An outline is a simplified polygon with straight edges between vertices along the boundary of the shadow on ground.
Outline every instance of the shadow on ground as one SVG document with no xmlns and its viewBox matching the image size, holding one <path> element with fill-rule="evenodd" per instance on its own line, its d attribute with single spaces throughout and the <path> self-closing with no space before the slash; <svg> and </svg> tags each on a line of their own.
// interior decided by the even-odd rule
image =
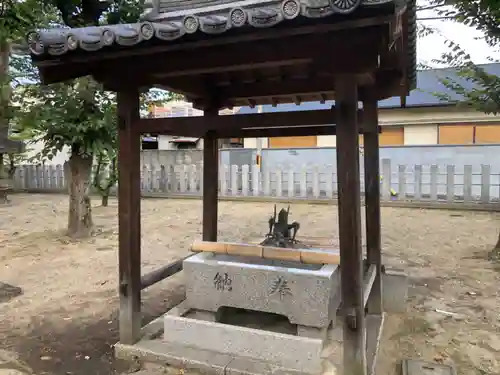
<svg viewBox="0 0 500 375">
<path fill-rule="evenodd" d="M 0 281 L 0 303 L 7 302 L 23 293 L 21 288 Z"/>
<path fill-rule="evenodd" d="M 117 299 L 115 299 L 106 313 L 83 320 L 64 322 L 65 329 L 63 330 L 55 326 L 54 320 L 43 316 L 33 317 L 30 332 L 22 336 L 11 335 L 3 339 L 1 343 L 2 347 L 18 355 L 19 362 L 32 369 L 34 375 L 108 375 L 134 371 L 133 364 L 114 359 L 113 346 L 118 340 Z M 171 307 L 184 299 L 184 291 L 182 287 L 175 290 L 156 290 L 143 295 L 143 320 L 145 324 L 157 317 Z M 18 368 L 22 365 L 12 363 L 11 368 Z"/>
</svg>

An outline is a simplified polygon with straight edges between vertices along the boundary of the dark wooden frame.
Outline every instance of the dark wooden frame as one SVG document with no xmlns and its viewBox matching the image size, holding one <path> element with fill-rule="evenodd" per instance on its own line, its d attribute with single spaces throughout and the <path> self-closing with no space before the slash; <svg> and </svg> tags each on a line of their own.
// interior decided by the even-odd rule
<svg viewBox="0 0 500 375">
<path fill-rule="evenodd" d="M 403 8 L 393 13 L 329 23 L 320 22 L 300 26 L 264 29 L 253 32 L 177 43 L 166 43 L 143 48 L 129 48 L 47 58 L 33 57 L 45 83 L 57 82 L 90 74 L 104 85 L 118 94 L 119 159 L 119 247 L 120 343 L 133 345 L 141 339 L 141 290 L 146 288 L 182 270 L 183 258 L 141 277 L 140 178 L 140 135 L 148 133 L 203 137 L 204 143 L 203 198 L 203 241 L 217 241 L 218 153 L 217 142 L 218 138 L 235 138 L 337 134 L 337 152 L 339 231 L 342 279 L 341 288 L 344 341 L 344 370 L 346 374 L 364 375 L 373 373 L 376 349 L 367 348 L 368 317 L 375 316 L 381 318 L 383 314 L 380 211 L 379 157 L 377 101 L 392 96 L 408 95 L 412 75 L 409 46 L 409 9 Z M 196 107 L 204 110 L 203 117 L 157 119 L 139 119 L 139 95 L 142 88 L 152 86 L 163 87 L 186 95 Z M 323 102 L 332 99 L 336 101 L 335 106 L 327 110 L 218 116 L 219 110 L 238 105 L 293 103 L 316 100 Z M 366 225 L 367 249 L 365 262 L 361 242 L 361 213 L 359 161 L 359 133 L 364 134 Z M 363 110 L 358 109 L 359 101 L 363 102 Z M 374 329 L 377 338 L 380 325 Z"/>
<path fill-rule="evenodd" d="M 341 268 L 342 275 L 350 275 L 346 282 L 342 282 L 342 314 L 344 321 L 344 367 L 351 373 L 368 374 L 373 372 L 375 358 L 367 356 L 367 315 L 383 315 L 380 210 L 379 155 L 378 137 L 380 132 L 375 88 L 372 96 L 363 101 L 363 111 L 358 110 L 358 88 L 355 77 L 344 75 L 337 79 L 336 106 L 330 110 L 224 116 L 218 116 L 218 106 L 205 108 L 204 117 L 156 119 L 138 119 L 138 91 L 124 91 L 119 94 L 120 173 L 119 177 L 120 267 L 120 343 L 133 344 L 141 339 L 140 295 L 142 290 L 181 271 L 184 257 L 141 277 L 140 272 L 140 215 L 139 140 L 141 134 L 151 132 L 185 136 L 186 129 L 194 129 L 189 135 L 198 135 L 201 129 L 205 129 L 203 181 L 217 181 L 219 164 L 217 142 L 218 136 L 274 136 L 337 134 L 338 205 L 339 209 Z M 217 183 L 210 183 L 203 186 L 203 225 L 202 238 L 206 241 L 217 241 L 218 201 Z M 359 157 L 359 133 L 364 133 L 365 189 L 367 252 L 366 258 L 368 266 L 366 270 L 361 244 L 361 211 Z M 321 125 L 329 120 L 336 125 Z M 263 127 L 248 127 L 253 124 L 263 124 Z M 363 127 L 359 125 L 359 117 L 363 118 Z M 292 127 L 278 126 L 280 124 L 296 125 Z"/>
</svg>

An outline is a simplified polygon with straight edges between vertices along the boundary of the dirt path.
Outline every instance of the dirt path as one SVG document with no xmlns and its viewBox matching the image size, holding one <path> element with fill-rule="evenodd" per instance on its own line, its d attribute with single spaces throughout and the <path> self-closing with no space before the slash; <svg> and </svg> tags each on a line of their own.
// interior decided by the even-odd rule
<svg viewBox="0 0 500 375">
<path fill-rule="evenodd" d="M 10 206 L 0 207 L 0 281 L 23 288 L 23 294 L 0 304 L 0 373 L 6 362 L 17 363 L 18 369 L 29 368 L 37 375 L 107 375 L 127 369 L 128 364 L 113 362 L 111 346 L 117 341 L 116 309 L 117 305 L 117 214 L 115 200 L 109 208 L 95 207 L 94 214 L 99 233 L 89 240 L 77 243 L 69 241 L 63 234 L 67 216 L 67 197 L 51 195 L 15 195 Z M 386 264 L 406 269 L 412 278 L 408 315 L 389 317 L 380 356 L 379 374 L 392 374 L 397 360 L 405 356 L 441 361 L 454 360 L 460 374 L 500 374 L 500 267 L 486 260 L 485 255 L 495 242 L 500 218 L 495 214 L 383 208 L 383 241 Z M 142 205 L 143 255 L 143 273 L 187 253 L 188 245 L 201 234 L 201 201 L 144 200 Z M 267 232 L 267 217 L 273 208 L 269 203 L 220 203 L 220 239 L 246 241 Z M 293 205 L 291 214 L 293 219 L 301 222 L 301 235 L 338 237 L 336 206 Z M 156 285 L 144 293 L 145 321 L 157 316 L 183 298 L 182 276 L 178 275 L 171 280 Z M 18 355 L 17 359 L 1 361 L 3 357 Z"/>
</svg>

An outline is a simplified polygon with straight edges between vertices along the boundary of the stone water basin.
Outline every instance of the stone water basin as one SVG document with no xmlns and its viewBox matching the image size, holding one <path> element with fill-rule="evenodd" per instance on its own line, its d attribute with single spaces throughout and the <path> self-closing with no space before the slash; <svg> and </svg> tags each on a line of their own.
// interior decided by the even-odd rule
<svg viewBox="0 0 500 375">
<path fill-rule="evenodd" d="M 217 312 L 220 307 L 230 307 L 279 314 L 287 317 L 292 324 L 321 328 L 328 327 L 331 321 L 335 319 L 337 309 L 340 303 L 340 271 L 338 265 L 313 265 L 296 262 L 271 260 L 261 258 L 203 252 L 186 259 L 183 264 L 186 284 L 186 303 L 193 309 Z"/>
</svg>

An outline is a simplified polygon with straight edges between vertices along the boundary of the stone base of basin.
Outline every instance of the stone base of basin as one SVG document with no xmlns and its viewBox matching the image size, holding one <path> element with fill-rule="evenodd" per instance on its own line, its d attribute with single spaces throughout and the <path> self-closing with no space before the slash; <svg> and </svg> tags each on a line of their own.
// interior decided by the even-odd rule
<svg viewBox="0 0 500 375">
<path fill-rule="evenodd" d="M 143 328 L 143 339 L 134 345 L 126 345 L 119 343 L 115 345 L 115 354 L 118 358 L 157 364 L 170 368 L 193 370 L 202 374 L 224 375 L 342 375 L 342 326 L 330 327 L 327 332 L 327 338 L 310 338 L 298 336 L 292 332 L 300 332 L 297 326 L 289 324 L 272 326 L 268 325 L 260 329 L 256 325 L 252 328 L 238 326 L 214 322 L 214 314 L 191 310 L 185 301 Z M 383 316 L 369 316 L 367 322 L 367 338 L 369 374 L 374 373 L 377 350 L 383 323 Z M 220 335 L 212 341 L 202 336 L 213 335 Z M 251 341 L 247 343 L 241 341 L 246 339 Z M 250 344 L 258 347 L 251 349 Z"/>
</svg>

